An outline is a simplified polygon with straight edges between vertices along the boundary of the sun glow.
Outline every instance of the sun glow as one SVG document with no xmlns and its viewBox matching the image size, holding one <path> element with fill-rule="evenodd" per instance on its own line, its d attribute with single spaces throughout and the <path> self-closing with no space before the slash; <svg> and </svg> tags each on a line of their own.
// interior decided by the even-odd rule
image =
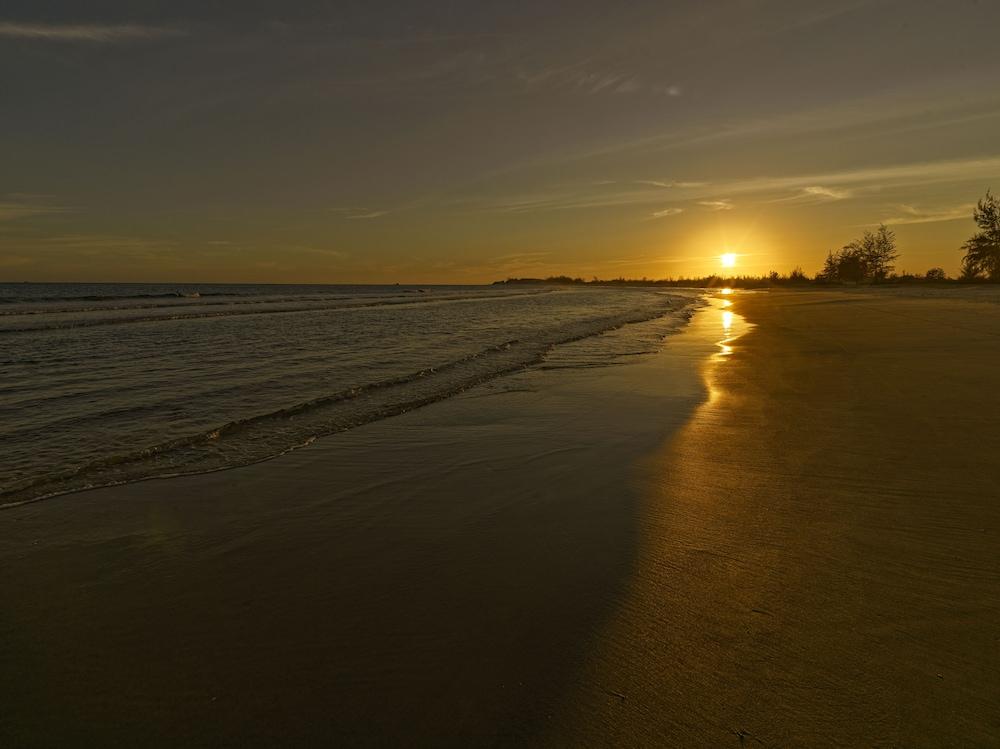
<svg viewBox="0 0 1000 749">
<path fill-rule="evenodd" d="M 728 252 L 721 255 L 720 258 L 722 266 L 726 268 L 733 268 L 736 264 L 737 257 L 735 253 Z"/>
</svg>

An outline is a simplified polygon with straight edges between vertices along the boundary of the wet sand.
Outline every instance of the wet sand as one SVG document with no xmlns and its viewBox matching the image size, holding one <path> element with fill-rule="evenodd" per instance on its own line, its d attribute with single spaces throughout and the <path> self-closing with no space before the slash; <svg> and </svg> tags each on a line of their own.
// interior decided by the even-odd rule
<svg viewBox="0 0 1000 749">
<path fill-rule="evenodd" d="M 2 745 L 322 745 L 989 746 L 1000 742 L 1000 434 L 995 368 L 1000 360 L 1000 307 L 991 304 L 806 292 L 735 295 L 731 310 L 706 309 L 658 355 L 631 366 L 571 373 L 528 372 L 436 405 L 324 440 L 270 463 L 227 472 L 88 492 L 0 512 L 0 737 Z M 741 331 L 743 318 L 755 326 L 722 357 L 713 342 Z"/>
<path fill-rule="evenodd" d="M 569 697 L 547 733 L 552 745 L 698 746 L 1000 747 L 1000 401 L 996 389 L 1000 347 L 1000 308 L 991 304 L 808 292 L 735 296 L 734 308 L 756 327 L 705 368 L 711 396 L 685 427 L 646 464 L 647 491 L 638 522 L 641 541 L 633 578 L 609 625 L 593 637 L 593 655 L 580 681 L 603 686 L 619 697 L 582 689 Z"/>
<path fill-rule="evenodd" d="M 334 436 L 270 462 L 226 472 L 105 489 L 35 503 L 0 513 L 0 658 L 5 676 L 0 687 L 0 746 L 93 746 L 486 745 L 522 743 L 537 735 L 563 698 L 585 656 L 582 648 L 619 599 L 634 558 L 638 489 L 632 483 L 634 462 L 683 425 L 706 393 L 698 370 L 719 336 L 717 317 L 696 318 L 661 353 L 625 367 L 530 370 L 469 391 L 460 397 Z"/>
</svg>

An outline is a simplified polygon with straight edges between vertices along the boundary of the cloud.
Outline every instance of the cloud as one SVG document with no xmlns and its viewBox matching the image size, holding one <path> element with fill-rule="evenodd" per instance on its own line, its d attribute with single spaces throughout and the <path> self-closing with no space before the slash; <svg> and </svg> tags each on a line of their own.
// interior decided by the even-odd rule
<svg viewBox="0 0 1000 749">
<path fill-rule="evenodd" d="M 902 225 L 944 222 L 964 219 L 971 221 L 973 212 L 976 207 L 975 202 L 950 208 L 927 210 L 923 210 L 911 205 L 902 204 L 897 207 L 902 216 L 884 219 L 880 222 L 889 225 Z"/>
<path fill-rule="evenodd" d="M 287 245 L 280 248 L 283 250 L 292 253 L 303 253 L 317 255 L 336 260 L 345 260 L 351 257 L 350 253 L 335 248 L 295 245 Z"/>
<path fill-rule="evenodd" d="M 806 9 L 803 15 L 797 18 L 793 15 L 791 20 L 774 29 L 772 33 L 779 34 L 790 32 L 801 33 L 804 29 L 823 24 L 843 16 L 879 3 L 882 0 L 857 0 L 853 2 L 843 2 L 836 7 L 826 7 L 820 6 L 819 10 Z"/>
<path fill-rule="evenodd" d="M 9 22 L 0 21 L 0 37 L 42 41 L 100 43 L 117 43 L 180 35 L 184 33 L 176 29 L 133 24 L 111 25 L 73 25 Z"/>
<path fill-rule="evenodd" d="M 552 253 L 545 251 L 536 251 L 534 252 L 524 252 L 514 253 L 497 256 L 492 258 L 492 262 L 517 262 L 534 261 L 548 256 Z"/>
<path fill-rule="evenodd" d="M 670 207 L 653 213 L 650 215 L 654 218 L 662 218 L 666 217 L 673 216 L 683 213 L 684 209 L 677 207 Z"/>
<path fill-rule="evenodd" d="M 682 89 L 676 85 L 670 85 L 666 86 L 654 86 L 650 89 L 655 93 L 662 94 L 667 96 L 676 97 L 682 95 Z"/>
<path fill-rule="evenodd" d="M 607 142 L 601 146 L 538 156 L 506 167 L 507 172 L 553 164 L 561 164 L 608 157 L 623 153 L 663 153 L 707 146 L 719 142 L 761 139 L 786 139 L 804 135 L 815 136 L 824 133 L 840 133 L 849 129 L 878 127 L 882 135 L 899 132 L 948 126 L 998 117 L 997 97 L 980 98 L 971 112 L 967 97 L 957 96 L 948 89 L 930 91 L 923 88 L 889 97 L 881 93 L 818 108 L 806 109 L 751 119 L 736 124 L 696 125 L 680 129 L 672 127 L 658 134 Z M 669 93 L 668 89 L 673 89 L 677 95 L 683 92 L 677 86 L 658 89 L 662 93 Z M 945 99 L 928 104 L 932 99 Z"/>
<path fill-rule="evenodd" d="M 812 197 L 827 198 L 831 200 L 843 200 L 851 197 L 851 191 L 846 189 L 842 189 L 818 186 L 808 186 L 802 189 L 802 195 L 806 197 Z"/>
<path fill-rule="evenodd" d="M 615 89 L 615 93 L 633 93 L 641 90 L 641 85 L 634 79 L 629 79 L 619 84 Z"/>
<path fill-rule="evenodd" d="M 54 247 L 84 250 L 143 250 L 166 247 L 171 247 L 176 244 L 170 240 L 152 239 L 139 237 L 118 235 L 91 234 L 67 234 L 48 237 L 41 242 Z"/>
<path fill-rule="evenodd" d="M 854 191 L 844 188 L 827 187 L 815 185 L 809 185 L 801 187 L 791 186 L 798 191 L 789 196 L 777 197 L 765 202 L 781 204 L 814 204 L 841 201 L 853 197 Z"/>
<path fill-rule="evenodd" d="M 759 193 L 798 189 L 804 191 L 817 185 L 823 185 L 823 190 L 829 192 L 836 190 L 848 191 L 860 188 L 883 190 L 899 186 L 912 186 L 942 183 L 972 182 L 977 180 L 994 178 L 1000 171 L 1000 156 L 988 156 L 982 158 L 910 163 L 820 174 L 779 177 L 764 177 L 733 181 L 718 187 L 730 193 Z M 850 187 L 832 187 L 841 185 Z"/>
<path fill-rule="evenodd" d="M 67 208 L 33 200 L 30 200 L 31 196 L 8 196 L 7 200 L 0 199 L 0 221 L 8 221 L 22 218 L 66 212 Z"/>
<path fill-rule="evenodd" d="M 638 94 L 645 93 L 670 96 L 680 96 L 681 90 L 677 85 L 666 85 L 644 81 L 641 76 L 628 72 L 619 72 L 603 70 L 595 67 L 589 59 L 571 64 L 547 67 L 535 72 L 527 72 L 523 70 L 517 74 L 517 78 L 530 90 L 569 90 L 590 95 L 601 94 Z"/>
<path fill-rule="evenodd" d="M 391 212 L 387 210 L 373 210 L 366 208 L 334 208 L 333 212 L 341 215 L 343 218 L 353 220 L 369 220 L 379 218 L 387 215 Z"/>
<path fill-rule="evenodd" d="M 0 267 L 9 268 L 32 264 L 33 260 L 27 257 L 14 255 L 2 255 L 0 258 Z"/>
<path fill-rule="evenodd" d="M 1000 173 L 1000 156 L 988 156 L 983 158 L 911 163 L 817 174 L 770 175 L 709 182 L 672 182 L 653 180 L 635 180 L 617 183 L 605 182 L 555 186 L 526 193 L 495 197 L 479 196 L 463 196 L 452 203 L 465 208 L 510 213 L 626 207 L 642 207 L 651 212 L 665 202 L 664 188 L 685 189 L 684 193 L 676 197 L 716 211 L 734 210 L 734 197 L 744 203 L 800 203 L 844 200 L 862 193 L 876 193 L 939 183 L 988 183 Z M 718 199 L 717 194 L 726 194 L 733 198 Z"/>
<path fill-rule="evenodd" d="M 711 200 L 699 201 L 698 204 L 714 211 L 726 211 L 731 210 L 735 207 L 731 200 L 725 199 L 721 199 L 717 200 Z"/>
<path fill-rule="evenodd" d="M 637 180 L 633 183 L 664 188 L 696 188 L 705 186 L 708 184 L 704 182 L 699 182 L 679 181 L 669 182 L 654 180 Z"/>
</svg>

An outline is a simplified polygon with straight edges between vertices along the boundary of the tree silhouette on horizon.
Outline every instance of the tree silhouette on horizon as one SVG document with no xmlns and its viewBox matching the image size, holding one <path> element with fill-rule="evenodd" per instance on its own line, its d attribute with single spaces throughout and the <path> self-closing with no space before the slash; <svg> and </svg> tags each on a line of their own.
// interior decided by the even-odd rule
<svg viewBox="0 0 1000 749">
<path fill-rule="evenodd" d="M 985 198 L 979 200 L 972 217 L 981 230 L 963 244 L 962 248 L 966 253 L 963 259 L 963 277 L 969 279 L 977 279 L 985 275 L 990 281 L 1000 281 L 1000 200 L 987 190 Z"/>
</svg>

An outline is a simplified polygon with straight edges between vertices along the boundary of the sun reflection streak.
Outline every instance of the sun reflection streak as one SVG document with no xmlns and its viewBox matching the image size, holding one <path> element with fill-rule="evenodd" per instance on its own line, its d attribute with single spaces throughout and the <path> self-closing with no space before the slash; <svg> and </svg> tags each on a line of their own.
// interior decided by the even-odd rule
<svg viewBox="0 0 1000 749">
<path fill-rule="evenodd" d="M 717 343 L 719 351 L 713 358 L 718 361 L 723 361 L 734 353 L 734 347 L 730 344 L 736 339 L 742 336 L 746 331 L 745 320 L 731 310 L 733 302 L 727 299 L 723 299 L 716 302 L 721 315 L 720 320 L 722 328 L 723 336 Z"/>
</svg>

